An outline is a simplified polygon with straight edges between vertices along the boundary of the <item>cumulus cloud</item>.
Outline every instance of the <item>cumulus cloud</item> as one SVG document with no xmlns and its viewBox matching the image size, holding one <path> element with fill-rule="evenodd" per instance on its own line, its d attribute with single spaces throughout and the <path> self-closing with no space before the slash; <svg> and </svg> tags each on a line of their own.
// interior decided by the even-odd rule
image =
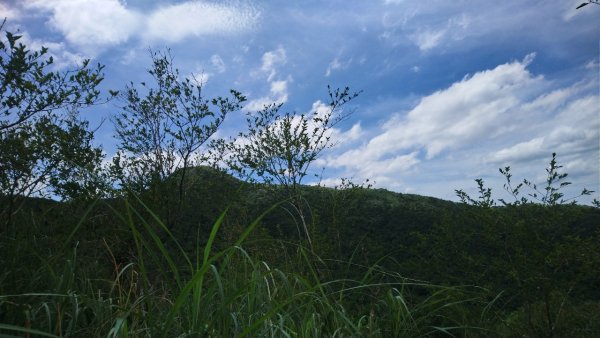
<svg viewBox="0 0 600 338">
<path fill-rule="evenodd" d="M 18 8 L 10 6 L 9 5 L 4 3 L 0 3 L 0 10 L 1 16 L 0 20 L 4 20 L 4 18 L 7 18 L 11 20 L 18 20 L 21 18 L 22 14 L 21 12 Z"/>
<path fill-rule="evenodd" d="M 364 135 L 364 131 L 359 121 L 351 126 L 350 129 L 344 130 L 336 126 L 329 129 L 325 136 L 329 138 L 331 142 L 337 146 L 346 147 L 352 146 L 356 141 L 361 140 Z M 329 114 L 331 113 L 331 106 L 319 100 L 313 102 L 311 109 L 308 111 L 307 115 L 323 119 Z M 320 127 L 312 121 L 309 121 L 308 130 L 312 133 L 315 129 Z M 342 110 L 337 113 L 344 113 Z"/>
<path fill-rule="evenodd" d="M 375 135 L 356 148 L 326 157 L 327 166 L 341 169 L 348 175 L 358 175 L 360 179 L 371 178 L 384 186 L 403 190 L 406 186 L 400 187 L 401 177 L 417 172 L 432 174 L 441 171 L 435 167 L 443 163 L 449 174 L 458 171 L 476 173 L 475 168 L 491 167 L 519 163 L 529 163 L 538 159 L 546 159 L 552 151 L 569 155 L 564 157 L 567 164 L 585 159 L 598 157 L 600 133 L 600 117 L 598 113 L 600 98 L 594 91 L 594 80 L 587 79 L 569 86 L 548 91 L 552 83 L 543 77 L 532 74 L 527 68 L 534 58 L 533 53 L 522 60 L 502 64 L 492 69 L 478 72 L 459 81 L 444 89 L 425 96 L 409 111 L 396 114 L 383 123 Z M 456 171 L 447 166 L 455 161 Z"/>
<path fill-rule="evenodd" d="M 249 111 L 255 111 L 263 109 L 266 106 L 274 103 L 278 104 L 287 102 L 288 98 L 288 90 L 287 86 L 290 79 L 286 80 L 271 81 L 269 95 L 255 99 L 250 101 L 245 105 L 245 109 Z"/>
<path fill-rule="evenodd" d="M 196 70 L 192 74 L 190 78 L 203 84 L 207 83 L 215 74 L 219 74 L 223 73 L 227 70 L 227 66 L 221 56 L 217 54 L 213 54 L 210 58 L 208 64 L 201 63 L 196 66 Z"/>
<path fill-rule="evenodd" d="M 541 81 L 541 77 L 535 77 L 526 70 L 526 62 L 514 62 L 501 65 L 492 70 L 476 73 L 471 77 L 467 77 L 444 90 L 439 91 L 421 99 L 420 103 L 404 116 L 397 115 L 385 124 L 383 133 L 371 140 L 372 146 L 379 153 L 385 153 L 413 147 L 423 147 L 426 151 L 428 159 L 434 157 L 445 149 L 458 147 L 490 133 L 495 133 L 498 126 L 510 119 L 510 112 L 516 108 L 520 102 L 519 96 L 526 92 L 528 88 Z"/>
<path fill-rule="evenodd" d="M 32 38 L 27 32 L 22 32 L 20 42 L 26 45 L 31 50 L 38 51 L 42 49 L 42 47 L 48 48 L 48 57 L 52 57 L 54 61 L 53 66 L 56 69 L 62 69 L 79 65 L 81 65 L 86 58 L 84 55 L 77 53 L 70 52 L 63 42 L 46 41 Z"/>
<path fill-rule="evenodd" d="M 143 16 L 138 12 L 128 9 L 118 0 L 63 1 L 58 0 L 33 0 L 25 3 L 26 8 L 52 12 L 51 17 L 48 22 L 51 27 L 62 33 L 68 42 L 81 46 L 90 48 L 96 46 L 120 44 L 128 40 L 142 25 Z"/>
<path fill-rule="evenodd" d="M 278 68 L 284 65 L 287 61 L 286 50 L 281 46 L 274 50 L 265 52 L 261 59 L 261 65 L 258 69 L 251 72 L 251 75 L 255 77 L 259 76 L 260 77 L 265 76 L 270 88 L 268 95 L 251 100 L 246 104 L 245 109 L 249 111 L 254 111 L 262 109 L 266 106 L 274 103 L 278 104 L 287 102 L 288 98 L 288 83 L 292 81 L 291 75 L 284 79 L 277 79 L 278 72 Z"/>
<path fill-rule="evenodd" d="M 342 144 L 356 141 L 361 139 L 364 135 L 364 131 L 362 127 L 360 122 L 357 122 L 349 129 L 345 131 L 335 128 L 333 129 L 333 133 L 332 138 L 334 141 Z"/>
<path fill-rule="evenodd" d="M 158 40 L 172 42 L 177 42 L 189 37 L 219 34 L 232 34 L 245 31 L 252 28 L 259 15 L 259 11 L 252 6 L 239 3 L 216 3 L 201 1 L 189 1 L 155 8 L 145 12 L 139 9 L 134 9 L 126 5 L 126 2 L 115 0 L 64 1 L 60 0 L 33 0 L 23 3 L 24 8 L 28 10 L 36 10 L 50 13 L 49 25 L 64 35 L 67 41 L 79 47 L 91 52 L 106 46 L 119 45 L 135 37 L 145 40 Z"/>
<path fill-rule="evenodd" d="M 584 154 L 594 150 L 598 151 L 600 146 L 600 117 L 598 107 L 600 107 L 600 96 L 594 93 L 598 87 L 594 80 L 585 79 L 568 87 L 556 89 L 541 95 L 521 105 L 520 112 L 530 115 L 537 116 L 537 120 L 531 120 L 521 124 L 515 124 L 514 131 L 526 136 L 524 141 L 511 146 L 502 148 L 488 157 L 492 163 L 505 163 L 512 159 L 513 161 L 526 160 L 527 156 L 523 154 L 531 153 L 532 158 L 535 154 L 535 146 L 545 150 L 546 157 L 549 149 L 573 157 L 584 157 Z"/>
<path fill-rule="evenodd" d="M 507 163 L 513 161 L 519 161 L 546 156 L 544 145 L 544 137 L 537 137 L 528 141 L 522 142 L 497 151 L 487 158 L 489 162 L 502 163 Z"/>
<path fill-rule="evenodd" d="M 277 74 L 277 68 L 287 62 L 287 57 L 286 52 L 284 48 L 280 46 L 275 50 L 264 53 L 261 59 L 262 63 L 260 69 L 260 73 L 267 74 L 267 81 L 272 81 Z"/>
</svg>

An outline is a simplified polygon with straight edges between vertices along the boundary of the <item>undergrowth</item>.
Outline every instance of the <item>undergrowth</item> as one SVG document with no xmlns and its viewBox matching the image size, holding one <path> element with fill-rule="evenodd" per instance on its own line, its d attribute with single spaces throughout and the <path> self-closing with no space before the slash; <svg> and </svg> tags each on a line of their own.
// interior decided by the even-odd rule
<svg viewBox="0 0 600 338">
<path fill-rule="evenodd" d="M 50 237 L 40 238 L 30 233 L 21 238 L 4 238 L 1 243 L 7 265 L 0 278 L 0 335 L 10 337 L 247 337 L 406 337 L 429 336 L 490 336 L 497 323 L 493 299 L 486 298 L 486 290 L 470 286 L 454 287 L 439 286 L 405 278 L 398 273 L 384 270 L 377 265 L 360 266 L 351 262 L 336 262 L 323 259 L 303 245 L 288 246 L 287 265 L 298 268 L 289 270 L 271 265 L 268 261 L 258 259 L 243 246 L 263 217 L 274 209 L 275 205 L 251 222 L 233 244 L 220 250 L 215 249 L 215 242 L 227 210 L 215 221 L 206 244 L 196 246 L 195 252 L 186 252 L 158 216 L 139 199 L 125 202 L 124 210 L 108 206 L 126 229 L 115 238 L 129 233 L 132 254 L 124 258 L 116 252 L 115 245 L 104 238 L 95 242 L 103 248 L 104 256 L 79 258 L 82 244 L 75 239 L 93 204 L 81 219 L 58 244 Z M 332 277 L 327 271 L 333 265 L 345 267 L 348 277 Z"/>
</svg>

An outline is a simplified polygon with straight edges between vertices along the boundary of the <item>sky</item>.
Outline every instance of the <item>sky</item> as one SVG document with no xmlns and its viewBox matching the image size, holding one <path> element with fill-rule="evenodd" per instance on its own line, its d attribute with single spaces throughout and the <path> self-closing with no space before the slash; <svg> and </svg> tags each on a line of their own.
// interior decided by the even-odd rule
<svg viewBox="0 0 600 338">
<path fill-rule="evenodd" d="M 290 0 L 184 1 L 162 0 L 0 0 L 0 16 L 8 18 L 4 30 L 20 32 L 29 48 L 48 47 L 55 60 L 55 69 L 70 69 L 87 58 L 104 65 L 103 91 L 124 89 L 127 84 L 148 80 L 149 50 L 170 50 L 180 74 L 193 74 L 205 81 L 206 95 L 225 95 L 233 88 L 249 97 L 244 110 L 230 115 L 218 134 L 225 137 L 243 130 L 245 111 L 254 111 L 271 102 L 283 103 L 284 111 L 311 112 L 327 100 L 327 85 L 350 88 L 362 93 L 345 108 L 353 114 L 334 131 L 337 145 L 320 156 L 312 168 L 321 174 L 320 183 L 332 186 L 343 176 L 359 184 L 368 179 L 377 188 L 456 200 L 454 189 L 462 189 L 476 196 L 475 178 L 483 178 L 498 198 L 505 198 L 499 167 L 511 166 L 516 181 L 526 178 L 542 184 L 553 151 L 572 183 L 565 196 L 576 196 L 584 187 L 600 192 L 600 6 L 592 4 L 576 10 L 582 0 L 486 1 L 482 0 L 428 1 L 399 0 L 343 1 Z M 117 144 L 110 119 L 123 103 L 114 101 L 81 112 L 96 130 L 96 142 L 109 157 L 115 154 Z M 304 183 L 318 183 L 312 177 Z"/>
</svg>

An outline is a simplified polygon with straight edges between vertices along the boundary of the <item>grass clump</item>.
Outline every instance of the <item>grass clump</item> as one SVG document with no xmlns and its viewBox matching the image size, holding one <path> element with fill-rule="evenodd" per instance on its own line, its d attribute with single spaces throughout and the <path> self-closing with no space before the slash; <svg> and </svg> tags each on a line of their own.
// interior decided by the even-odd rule
<svg viewBox="0 0 600 338">
<path fill-rule="evenodd" d="M 406 279 L 399 274 L 383 270 L 376 265 L 365 267 L 346 262 L 325 261 L 302 245 L 288 246 L 286 266 L 295 268 L 287 270 L 256 258 L 244 246 L 252 232 L 275 205 L 251 222 L 233 244 L 216 250 L 215 242 L 227 210 L 214 223 L 206 244 L 196 246 L 195 252 L 190 253 L 183 249 L 164 223 L 138 198 L 119 209 L 109 206 L 121 224 L 121 234 L 129 232 L 130 240 L 101 238 L 92 244 L 72 241 L 80 226 L 88 220 L 82 218 L 72 230 L 65 231 L 64 242 L 58 244 L 54 238 L 32 236 L 18 240 L 6 238 L 2 240 L 3 250 L 15 255 L 1 276 L 3 282 L 12 281 L 2 288 L 0 298 L 0 333 L 5 336 L 88 337 L 342 337 L 401 337 L 479 334 L 495 318 L 481 289 L 470 287 L 443 287 Z M 333 276 L 330 272 L 336 264 L 346 266 L 349 277 Z M 19 261 L 29 260 L 18 270 Z M 129 249 L 130 255 L 121 255 Z"/>
</svg>

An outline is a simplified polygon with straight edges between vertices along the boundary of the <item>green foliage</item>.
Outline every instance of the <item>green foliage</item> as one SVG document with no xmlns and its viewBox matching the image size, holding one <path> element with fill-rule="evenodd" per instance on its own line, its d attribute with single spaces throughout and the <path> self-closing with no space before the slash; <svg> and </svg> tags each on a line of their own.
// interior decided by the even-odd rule
<svg viewBox="0 0 600 338">
<path fill-rule="evenodd" d="M 505 178 L 504 188 L 513 198 L 512 202 L 499 199 L 506 209 L 490 209 L 494 204 L 490 188 L 485 188 L 482 178 L 477 180 L 480 196 L 476 201 L 460 189 L 456 191 L 462 202 L 481 208 L 475 212 L 481 224 L 475 224 L 459 229 L 438 227 L 435 242 L 439 245 L 458 233 L 462 244 L 456 249 L 464 260 L 473 266 L 466 268 L 469 272 L 484 271 L 473 275 L 475 284 L 485 282 L 487 287 L 508 289 L 513 298 L 507 299 L 507 308 L 511 309 L 501 329 L 504 334 L 518 332 L 522 335 L 533 336 L 592 336 L 598 333 L 598 327 L 589 328 L 592 321 L 574 310 L 580 305 L 582 300 L 597 299 L 597 294 L 590 292 L 600 281 L 594 277 L 600 273 L 596 265 L 600 258 L 596 244 L 600 235 L 598 227 L 598 215 L 593 215 L 590 223 L 582 217 L 583 209 L 576 209 L 577 198 L 594 193 L 586 188 L 579 195 L 565 199 L 562 189 L 572 183 L 566 180 L 568 174 L 560 171 L 563 166 L 559 165 L 554 152 L 546 172 L 546 181 L 542 187 L 526 179 L 514 186 L 510 167 L 500 168 L 500 172 Z M 479 257 L 486 257 L 484 252 L 493 252 L 494 256 L 482 261 Z M 526 197 L 521 194 L 526 187 L 529 191 Z M 441 261 L 441 266 L 448 266 L 449 262 Z M 469 250 L 475 244 L 476 251 Z"/>
<path fill-rule="evenodd" d="M 491 188 L 485 188 L 485 183 L 483 179 L 479 178 L 480 179 L 475 179 L 476 184 L 477 183 L 479 195 L 476 201 L 472 198 L 466 193 L 462 190 L 454 190 L 462 203 L 464 203 L 480 207 L 487 208 L 494 206 L 495 204 L 494 200 L 492 199 L 492 195 Z"/>
<path fill-rule="evenodd" d="M 569 174 L 560 172 L 560 169 L 564 167 L 558 164 L 556 157 L 556 153 L 553 153 L 549 166 L 545 169 L 546 173 L 546 177 L 545 186 L 540 187 L 532 181 L 525 179 L 514 187 L 511 180 L 512 176 L 509 165 L 503 169 L 499 167 L 499 171 L 505 178 L 504 189 L 511 195 L 514 200 L 513 202 L 508 202 L 503 199 L 498 199 L 505 207 L 510 205 L 515 206 L 530 203 L 539 203 L 546 206 L 553 206 L 567 203 L 576 204 L 579 197 L 590 195 L 595 192 L 584 188 L 579 195 L 564 199 L 564 193 L 560 190 L 572 183 L 565 180 Z M 492 197 L 492 192 L 491 188 L 485 188 L 483 179 L 480 178 L 475 180 L 478 186 L 479 195 L 477 199 L 473 199 L 461 189 L 455 191 L 462 203 L 468 204 L 481 207 L 491 207 L 496 204 Z M 528 193 L 529 198 L 520 195 L 522 187 L 527 187 L 532 192 Z M 594 200 L 593 205 L 599 204 Z"/>
<path fill-rule="evenodd" d="M 0 206 L 0 213 L 8 226 L 14 213 L 20 206 L 18 201 L 21 197 L 34 196 L 56 196 L 64 199 L 101 194 L 103 186 L 94 176 L 102 158 L 101 150 L 92 144 L 93 132 L 88 129 L 88 123 L 78 118 L 78 110 L 83 107 L 98 103 L 101 97 L 97 87 L 103 79 L 101 65 L 92 68 L 87 59 L 76 69 L 64 71 L 52 71 L 53 59 L 44 47 L 38 51 L 32 51 L 19 41 L 22 37 L 6 31 L 6 40 L 0 40 Z"/>
<path fill-rule="evenodd" d="M 90 266 L 87 259 L 78 255 L 82 248 L 59 242 L 64 250 L 55 250 L 49 255 L 43 255 L 33 245 L 30 249 L 42 264 L 38 271 L 28 269 L 9 289 L 3 288 L 0 294 L 0 332 L 4 334 L 33 334 L 49 336 L 107 336 L 114 337 L 137 336 L 264 336 L 269 337 L 292 336 L 312 337 L 333 336 L 411 337 L 416 336 L 463 334 L 484 330 L 481 326 L 494 317 L 487 312 L 480 290 L 469 288 L 450 288 L 412 281 L 374 266 L 364 268 L 353 266 L 352 271 L 362 273 L 362 279 L 322 279 L 319 273 L 321 258 L 312 256 L 305 248 L 299 246 L 295 256 L 290 256 L 292 266 L 303 269 L 299 272 L 283 270 L 265 261 L 255 259 L 242 246 L 266 215 L 278 206 L 272 206 L 252 222 L 231 246 L 215 250 L 217 233 L 223 230 L 224 211 L 213 226 L 208 242 L 203 246 L 197 246 L 195 255 L 182 250 L 164 224 L 140 199 L 126 203 L 122 212 L 108 205 L 123 228 L 128 228 L 136 255 L 125 261 L 115 252 L 116 246 L 104 243 L 108 257 L 95 261 L 101 266 Z M 156 223 L 168 236 L 163 240 L 151 223 Z M 185 262 L 180 265 L 175 262 L 175 255 L 183 256 Z M 169 243 L 175 244 L 172 252 L 169 248 Z M 150 218 L 141 217 L 145 212 Z"/>
<path fill-rule="evenodd" d="M 314 249 L 308 249 L 299 244 L 289 215 L 272 203 L 272 189 L 247 185 L 238 190 L 240 182 L 209 168 L 194 168 L 187 179 L 199 176 L 198 183 L 191 185 L 190 197 L 205 196 L 183 213 L 186 226 L 172 229 L 140 199 L 101 201 L 89 213 L 87 207 L 36 199 L 16 220 L 21 223 L 19 236 L 0 240 L 4 270 L 0 275 L 0 320 L 2 333 L 25 334 L 20 329 L 37 330 L 60 336 L 148 335 L 279 336 L 363 336 L 514 335 L 596 336 L 599 331 L 591 311 L 600 303 L 600 256 L 597 249 L 599 209 L 564 204 L 549 208 L 535 204 L 496 208 L 478 208 L 436 199 L 360 188 L 334 189 L 304 186 L 303 196 L 312 204 Z M 203 219 L 219 219 L 206 228 Z"/>
<path fill-rule="evenodd" d="M 215 142 L 215 147 L 219 158 L 224 158 L 228 168 L 238 176 L 254 181 L 259 180 L 268 184 L 278 184 L 285 192 L 285 197 L 289 198 L 290 216 L 299 216 L 304 234 L 312 248 L 312 242 L 306 219 L 306 209 L 310 207 L 305 204 L 299 190 L 303 180 L 308 175 L 310 167 L 323 151 L 333 145 L 331 138 L 332 128 L 349 116 L 348 112 L 343 111 L 343 106 L 356 97 L 360 93 L 351 93 L 349 88 L 331 90 L 328 86 L 329 101 L 325 108 L 316 110 L 309 115 L 292 112 L 280 113 L 283 104 L 272 104 L 255 113 L 248 113 L 247 124 L 248 131 L 239 133 L 238 138 L 227 142 Z"/>
<path fill-rule="evenodd" d="M 158 52 L 151 52 L 153 67 L 148 71 L 154 83 L 150 86 L 143 82 L 139 91 L 132 83 L 126 87 L 125 92 L 121 97 L 126 104 L 114 119 L 120 152 L 114 159 L 112 169 L 122 186 L 141 192 L 170 177 L 179 169 L 180 175 L 179 194 L 181 199 L 183 192 L 182 184 L 188 167 L 201 164 L 205 158 L 199 150 L 217 130 L 228 114 L 241 108 L 241 104 L 247 99 L 238 92 L 231 89 L 231 98 L 218 97 L 208 100 L 203 93 L 203 84 L 191 76 L 181 79 L 178 69 L 173 68 L 173 60 L 168 50 L 164 53 Z"/>
<path fill-rule="evenodd" d="M 328 87 L 330 100 L 325 108 L 316 110 L 309 115 L 292 112 L 281 114 L 282 104 L 275 104 L 267 106 L 262 110 L 248 116 L 247 121 L 248 131 L 239 134 L 238 139 L 222 145 L 225 151 L 230 154 L 228 165 L 239 176 L 252 178 L 253 174 L 266 183 L 276 183 L 288 189 L 295 190 L 308 173 L 310 166 L 324 150 L 332 146 L 331 131 L 337 124 L 348 117 L 349 113 L 342 110 L 343 106 L 357 96 L 359 93 L 350 93 L 349 88 L 332 90 Z"/>
</svg>

